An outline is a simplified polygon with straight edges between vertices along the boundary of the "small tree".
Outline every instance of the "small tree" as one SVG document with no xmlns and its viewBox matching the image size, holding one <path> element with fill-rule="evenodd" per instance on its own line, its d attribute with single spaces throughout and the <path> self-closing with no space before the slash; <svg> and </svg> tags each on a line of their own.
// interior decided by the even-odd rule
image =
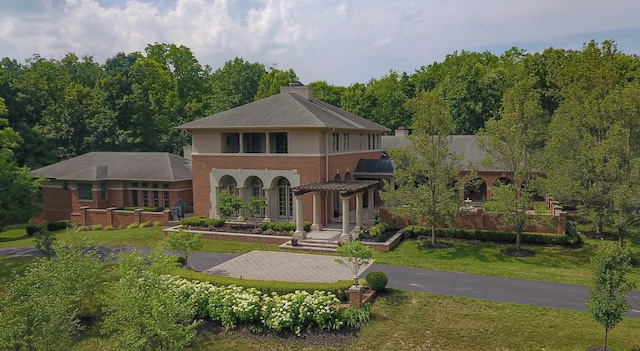
<svg viewBox="0 0 640 351">
<path fill-rule="evenodd" d="M 353 275 L 354 285 L 358 285 L 359 273 L 360 269 L 369 263 L 373 255 L 372 249 L 364 245 L 359 241 L 353 241 L 344 243 L 335 250 L 341 257 L 334 259 L 339 263 L 349 268 Z"/>
<path fill-rule="evenodd" d="M 253 217 L 260 214 L 263 209 L 267 206 L 265 197 L 259 196 L 261 197 L 250 197 L 247 203 L 243 205 L 243 209 L 244 209 Z"/>
<path fill-rule="evenodd" d="M 460 184 L 465 184 L 457 180 L 462 170 L 461 165 L 462 155 L 450 151 L 451 136 L 454 126 L 445 103 L 442 99 L 428 92 L 423 92 L 415 98 L 407 101 L 406 108 L 414 114 L 413 132 L 408 138 L 412 143 L 406 147 L 389 149 L 389 154 L 395 165 L 394 175 L 397 189 L 388 188 L 380 195 L 390 213 L 431 227 L 431 243 L 436 246 L 436 229 L 439 224 L 453 225 L 459 213 L 460 201 Z"/>
<path fill-rule="evenodd" d="M 593 284 L 589 292 L 589 298 L 587 305 L 589 311 L 595 320 L 603 326 L 605 331 L 603 351 L 606 351 L 607 345 L 608 332 L 620 322 L 625 313 L 629 310 L 631 306 L 627 300 L 627 293 L 636 285 L 627 281 L 626 274 L 627 269 L 630 268 L 630 259 L 625 249 L 617 245 L 611 244 L 606 244 L 601 247 L 597 255 L 591 259 L 594 265 L 593 276 Z"/>
<path fill-rule="evenodd" d="M 202 239 L 202 233 L 191 233 L 186 231 L 180 228 L 178 232 L 172 232 L 168 233 L 166 240 L 167 244 L 170 249 L 178 251 L 181 255 L 181 262 L 183 267 L 188 267 L 188 256 L 194 252 L 202 248 L 203 244 Z"/>
<path fill-rule="evenodd" d="M 55 254 L 55 248 L 56 238 L 55 234 L 49 231 L 46 225 L 40 225 L 34 235 L 35 246 L 38 251 L 46 258 L 51 259 Z"/>
<path fill-rule="evenodd" d="M 73 237 L 67 241 L 55 243 L 57 257 L 50 259 L 40 259 L 28 266 L 23 275 L 14 275 L 0 294 L 0 350 L 67 350 L 72 348 L 74 336 L 83 329 L 78 317 L 96 313 L 97 298 L 103 291 L 103 283 L 106 271 L 98 253 L 80 240 Z"/>
<path fill-rule="evenodd" d="M 225 190 L 219 194 L 217 208 L 220 212 L 223 217 L 229 217 L 236 213 L 243 207 L 243 203 L 242 199 L 238 196 L 234 194 L 231 194 L 229 191 Z"/>
<path fill-rule="evenodd" d="M 158 246 L 146 258 L 138 251 L 123 253 L 120 257 L 117 269 L 118 280 L 111 283 L 104 301 L 106 316 L 100 331 L 108 337 L 104 340 L 104 345 L 107 350 L 181 350 L 190 344 L 196 333 L 198 322 L 193 319 L 196 313 L 195 305 L 186 301 L 173 291 L 174 287 L 168 283 L 166 276 L 171 269 L 170 258 L 162 253 L 162 246 Z M 146 265 L 147 259 L 152 264 Z"/>
</svg>

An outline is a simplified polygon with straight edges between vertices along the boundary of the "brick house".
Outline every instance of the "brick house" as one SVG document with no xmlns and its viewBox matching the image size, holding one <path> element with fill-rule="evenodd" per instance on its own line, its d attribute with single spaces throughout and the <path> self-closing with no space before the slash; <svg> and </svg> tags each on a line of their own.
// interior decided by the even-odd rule
<svg viewBox="0 0 640 351">
<path fill-rule="evenodd" d="M 219 194 L 225 190 L 240 196 L 245 202 L 251 197 L 264 196 L 268 203 L 263 213 L 256 214 L 254 219 L 288 221 L 295 220 L 297 226 L 296 235 L 303 235 L 302 226 L 303 221 L 311 222 L 316 229 L 333 222 L 344 213 L 354 208 L 359 212 L 365 207 L 372 211 L 376 199 L 375 190 L 380 188 L 380 179 L 374 174 L 358 174 L 357 167 L 360 160 L 382 158 L 381 134 L 390 130 L 383 126 L 313 98 L 312 88 L 296 82 L 282 88 L 279 94 L 178 126 L 192 133 L 192 158 L 195 215 L 217 218 L 220 214 L 217 208 Z M 349 232 L 343 223 L 344 232 Z"/>
<path fill-rule="evenodd" d="M 191 163 L 188 159 L 168 153 L 154 152 L 92 152 L 34 170 L 30 173 L 37 177 L 44 177 L 49 181 L 41 187 L 44 208 L 40 216 L 33 221 L 37 223 L 69 219 L 81 219 L 87 209 L 100 209 L 128 207 L 160 207 L 169 209 L 181 199 L 190 206 L 193 202 Z M 101 224 L 109 224 L 107 220 L 97 220 Z M 83 226 L 88 224 L 80 221 Z"/>
</svg>

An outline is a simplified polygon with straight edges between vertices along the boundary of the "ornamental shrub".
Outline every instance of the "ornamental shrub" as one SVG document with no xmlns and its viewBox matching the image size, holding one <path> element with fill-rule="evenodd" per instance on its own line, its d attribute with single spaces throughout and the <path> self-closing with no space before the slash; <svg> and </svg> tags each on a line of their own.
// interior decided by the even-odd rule
<svg viewBox="0 0 640 351">
<path fill-rule="evenodd" d="M 374 271 L 367 274 L 365 278 L 368 286 L 373 290 L 377 292 L 382 292 L 386 288 L 388 281 L 387 275 L 383 272 L 378 271 Z"/>
</svg>

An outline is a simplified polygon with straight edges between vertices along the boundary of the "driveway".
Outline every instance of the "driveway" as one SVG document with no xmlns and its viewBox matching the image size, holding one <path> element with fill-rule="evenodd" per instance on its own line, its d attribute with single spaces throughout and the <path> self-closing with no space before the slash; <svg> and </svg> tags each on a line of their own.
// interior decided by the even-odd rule
<svg viewBox="0 0 640 351">
<path fill-rule="evenodd" d="M 586 311 L 586 302 L 588 298 L 588 287 L 577 285 L 459 273 L 438 271 L 396 266 L 374 264 L 362 270 L 361 277 L 372 271 L 381 271 L 386 273 L 389 279 L 388 288 L 440 294 L 546 307 Z M 195 252 L 189 258 L 189 263 L 194 270 L 240 278 L 266 280 L 327 282 L 350 279 L 350 271 L 335 262 L 335 257 L 295 253 L 253 251 L 246 254 L 236 254 L 205 252 Z M 40 254 L 32 247 L 19 247 L 15 248 L 0 248 L 0 256 L 36 256 Z M 640 319 L 640 292 L 634 291 L 629 294 L 629 301 L 632 307 L 627 316 Z M 98 248 L 104 254 L 121 250 L 132 250 L 136 248 L 111 246 Z M 140 249 L 145 253 L 150 249 Z"/>
</svg>

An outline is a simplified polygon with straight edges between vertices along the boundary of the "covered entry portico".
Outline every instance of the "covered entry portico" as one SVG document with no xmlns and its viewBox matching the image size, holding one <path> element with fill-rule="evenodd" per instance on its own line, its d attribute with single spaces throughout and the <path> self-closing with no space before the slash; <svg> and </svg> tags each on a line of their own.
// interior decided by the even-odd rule
<svg viewBox="0 0 640 351">
<path fill-rule="evenodd" d="M 349 218 L 351 199 L 355 195 L 355 229 L 359 229 L 363 222 L 363 193 L 368 190 L 367 202 L 368 218 L 373 218 L 374 202 L 374 193 L 379 181 L 371 180 L 351 180 L 349 181 L 338 181 L 311 183 L 291 188 L 295 196 L 296 212 L 295 218 L 296 226 L 294 237 L 300 239 L 306 239 L 306 234 L 304 230 L 302 199 L 304 195 L 308 193 L 313 193 L 313 219 L 311 229 L 313 231 L 318 231 L 322 230 L 321 220 L 320 216 L 321 210 L 321 193 L 336 192 L 340 194 L 343 216 L 341 240 L 352 241 L 351 231 L 349 227 Z"/>
</svg>

